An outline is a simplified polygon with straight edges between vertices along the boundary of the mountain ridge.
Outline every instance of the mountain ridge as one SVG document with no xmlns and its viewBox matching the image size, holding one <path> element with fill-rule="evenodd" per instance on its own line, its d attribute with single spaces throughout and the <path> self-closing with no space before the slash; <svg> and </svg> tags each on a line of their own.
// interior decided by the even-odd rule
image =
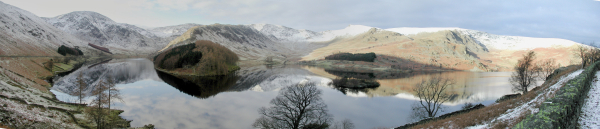
<svg viewBox="0 0 600 129">
<path fill-rule="evenodd" d="M 42 18 L 38 17 L 32 13 L 14 6 L 0 2 L 0 48 L 0 55 L 21 56 L 52 56 L 59 55 L 56 51 L 59 46 L 64 45 L 71 47 L 76 46 L 83 46 L 83 42 L 67 33 L 58 29 L 47 23 Z M 88 49 L 83 48 L 83 52 L 88 53 Z"/>
</svg>

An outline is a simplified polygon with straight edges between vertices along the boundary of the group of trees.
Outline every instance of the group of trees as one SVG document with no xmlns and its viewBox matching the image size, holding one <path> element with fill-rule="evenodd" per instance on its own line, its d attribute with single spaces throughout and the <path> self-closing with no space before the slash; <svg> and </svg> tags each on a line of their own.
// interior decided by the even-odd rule
<svg viewBox="0 0 600 129">
<path fill-rule="evenodd" d="M 63 45 L 62 45 L 58 48 L 57 52 L 62 55 L 64 56 L 68 55 L 72 55 L 76 56 L 83 55 L 83 52 L 77 48 L 73 48 L 67 47 Z"/>
<path fill-rule="evenodd" d="M 522 92 L 523 94 L 527 93 L 529 87 L 536 84 L 537 79 L 545 81 L 549 78 L 553 71 L 559 67 L 554 59 L 540 60 L 536 61 L 536 53 L 533 51 L 529 51 L 518 61 L 514 68 L 514 72 L 510 79 L 510 81 L 513 86 L 513 90 Z M 583 68 L 588 66 L 595 62 L 600 61 L 600 51 L 597 47 L 593 47 L 589 46 L 580 45 L 573 50 L 574 54 L 581 62 L 581 67 Z"/>
<path fill-rule="evenodd" d="M 155 56 L 154 60 L 155 60 L 156 64 L 154 64 L 162 68 L 171 70 L 177 68 L 182 68 L 185 66 L 194 65 L 199 62 L 202 57 L 202 52 L 193 50 L 196 48 L 196 44 L 186 44 L 188 45 L 179 46 L 164 52 L 159 55 Z"/>
<path fill-rule="evenodd" d="M 111 105 L 117 100 L 123 101 L 121 97 L 118 89 L 116 89 L 116 86 L 111 76 L 108 76 L 106 80 L 102 80 L 96 85 L 92 91 L 91 95 L 95 97 L 88 108 L 85 111 L 88 115 L 89 118 L 93 120 L 96 124 L 98 128 L 114 128 L 117 126 L 123 126 L 125 121 L 119 118 L 119 117 L 115 111 L 111 110 Z"/>
<path fill-rule="evenodd" d="M 512 86 L 513 91 L 520 92 L 524 94 L 527 93 L 529 87 L 534 86 L 538 80 L 546 81 L 550 76 L 553 72 L 553 71 L 559 67 L 554 59 L 536 60 L 536 53 L 533 51 L 528 51 L 522 58 L 518 60 L 517 64 L 513 68 L 514 71 L 509 79 L 513 87 Z"/>
<path fill-rule="evenodd" d="M 111 105 L 116 101 L 122 101 L 119 91 L 116 87 L 114 80 L 111 76 L 107 76 L 105 80 L 100 80 L 95 87 L 89 87 L 83 78 L 83 74 L 79 74 L 78 78 L 77 76 L 76 86 L 70 94 L 77 97 L 79 104 L 84 104 L 84 99 L 89 96 L 95 97 L 88 106 L 84 108 L 84 112 L 88 115 L 86 116 L 95 123 L 97 128 L 101 129 L 106 128 L 114 128 L 125 127 L 129 124 L 117 115 L 116 111 L 111 110 Z M 94 88 L 90 94 L 84 91 L 88 88 Z"/>
<path fill-rule="evenodd" d="M 326 60 L 340 60 L 357 61 L 374 62 L 375 58 L 376 58 L 376 54 L 372 52 L 370 53 L 359 53 L 355 54 L 349 53 L 338 53 L 325 57 Z"/>
<path fill-rule="evenodd" d="M 329 128 L 340 129 L 350 129 L 354 128 L 353 123 L 347 119 L 340 122 L 333 122 L 332 116 L 328 113 L 327 106 L 323 101 L 321 97 L 322 91 L 318 89 L 314 83 L 308 83 L 304 85 L 300 84 L 293 86 L 289 86 L 282 89 L 277 97 L 273 99 L 270 103 L 272 106 L 268 108 L 263 107 L 259 109 L 259 114 L 263 115 L 254 122 L 253 127 L 257 128 L 266 129 L 325 129 Z"/>
<path fill-rule="evenodd" d="M 575 56 L 579 58 L 581 60 L 581 64 L 582 68 L 583 68 L 591 64 L 600 60 L 600 49 L 599 49 L 595 47 L 588 47 L 581 45 L 579 45 L 575 50 Z M 595 43 L 590 43 L 593 44 Z"/>
<path fill-rule="evenodd" d="M 205 40 L 199 40 L 192 44 L 180 46 L 167 50 L 160 54 L 154 57 L 154 61 L 155 65 L 161 68 L 171 70 L 178 68 L 192 68 L 196 72 L 213 73 L 217 75 L 223 75 L 229 72 L 230 66 L 234 66 L 239 59 L 237 55 L 233 52 L 222 45 Z"/>
<path fill-rule="evenodd" d="M 348 88 L 374 88 L 380 86 L 380 84 L 376 81 L 373 79 L 362 79 L 352 78 L 344 76 L 344 77 L 332 79 L 332 83 L 334 86 Z"/>
</svg>

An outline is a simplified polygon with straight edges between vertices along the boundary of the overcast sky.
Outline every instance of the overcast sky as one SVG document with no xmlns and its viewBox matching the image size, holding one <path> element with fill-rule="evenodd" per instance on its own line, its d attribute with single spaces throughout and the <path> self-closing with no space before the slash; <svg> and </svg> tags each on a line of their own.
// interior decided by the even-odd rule
<svg viewBox="0 0 600 129">
<path fill-rule="evenodd" d="M 74 11 L 92 11 L 100 13 L 117 22 L 149 27 L 156 27 L 188 23 L 209 24 L 242 24 L 265 23 L 281 25 L 299 29 L 318 31 L 342 29 L 349 25 L 363 25 L 381 28 L 410 27 L 457 27 L 488 32 L 493 34 L 551 38 L 562 38 L 580 42 L 600 42 L 600 0 L 594 0 L 0 0 L 6 3 L 31 12 L 41 17 L 52 17 Z"/>
</svg>

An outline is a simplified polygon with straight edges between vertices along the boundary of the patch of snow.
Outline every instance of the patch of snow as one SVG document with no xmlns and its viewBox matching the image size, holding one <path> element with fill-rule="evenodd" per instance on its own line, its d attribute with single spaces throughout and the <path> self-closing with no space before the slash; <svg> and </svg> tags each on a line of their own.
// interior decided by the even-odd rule
<svg viewBox="0 0 600 129">
<path fill-rule="evenodd" d="M 264 92 L 264 90 L 261 90 L 263 89 L 259 86 L 261 85 L 257 85 L 253 87 L 249 90 L 259 92 Z"/>
<path fill-rule="evenodd" d="M 483 124 L 481 125 L 477 125 L 465 128 L 468 129 L 483 129 L 487 128 L 488 125 L 487 124 Z"/>
<path fill-rule="evenodd" d="M 600 71 L 599 71 L 595 73 L 596 77 L 595 79 L 594 79 L 584 104 L 582 108 L 582 111 L 579 117 L 578 123 L 580 128 L 583 128 L 596 129 L 600 128 L 600 110 L 597 109 L 600 105 L 600 75 Z"/>
<path fill-rule="evenodd" d="M 429 33 L 441 31 L 448 30 L 463 30 L 465 29 L 455 27 L 439 28 L 423 28 L 405 27 L 401 27 L 399 28 L 392 28 L 386 29 L 384 30 L 395 32 L 406 35 L 412 35 L 422 33 Z"/>
</svg>

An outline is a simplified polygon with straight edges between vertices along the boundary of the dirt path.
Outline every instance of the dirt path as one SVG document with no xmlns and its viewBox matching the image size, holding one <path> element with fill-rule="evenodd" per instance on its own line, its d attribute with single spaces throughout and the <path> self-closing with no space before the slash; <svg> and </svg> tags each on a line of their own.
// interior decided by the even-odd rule
<svg viewBox="0 0 600 129">
<path fill-rule="evenodd" d="M 600 72 L 599 70 L 596 74 L 595 79 L 593 79 L 591 83 L 591 87 L 581 111 L 582 111 L 579 118 L 578 123 L 580 128 L 585 128 L 596 129 L 600 128 L 600 110 L 597 109 L 600 105 L 600 76 Z"/>
</svg>

